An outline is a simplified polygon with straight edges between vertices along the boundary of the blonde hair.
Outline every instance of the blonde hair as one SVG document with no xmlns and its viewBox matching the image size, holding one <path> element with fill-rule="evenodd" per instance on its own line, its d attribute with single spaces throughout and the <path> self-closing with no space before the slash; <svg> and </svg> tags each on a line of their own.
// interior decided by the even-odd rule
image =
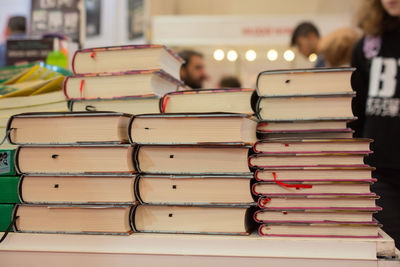
<svg viewBox="0 0 400 267">
<path fill-rule="evenodd" d="M 362 0 L 361 5 L 358 11 L 357 16 L 357 24 L 367 35 L 376 36 L 380 36 L 383 32 L 392 30 L 400 27 L 400 18 L 390 16 L 386 11 L 382 5 L 381 0 Z"/>
<path fill-rule="evenodd" d="M 361 34 L 353 28 L 342 28 L 334 31 L 326 35 L 322 38 L 318 44 L 318 51 L 323 57 L 325 61 L 329 67 L 337 67 L 350 64 L 353 48 L 357 41 L 361 38 Z"/>
</svg>

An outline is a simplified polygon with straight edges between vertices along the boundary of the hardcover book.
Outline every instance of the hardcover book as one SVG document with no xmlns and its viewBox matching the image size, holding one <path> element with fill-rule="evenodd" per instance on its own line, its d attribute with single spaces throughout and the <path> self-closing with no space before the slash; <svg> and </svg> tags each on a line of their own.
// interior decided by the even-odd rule
<svg viewBox="0 0 400 267">
<path fill-rule="evenodd" d="M 131 143 L 146 144 L 201 144 L 220 143 L 253 144 L 257 141 L 256 134 L 256 128 L 257 122 L 253 119 L 243 114 L 223 113 L 204 113 L 200 114 L 165 114 L 161 115 L 153 114 L 133 116 L 129 125 L 129 135 Z"/>
<path fill-rule="evenodd" d="M 310 69 L 293 69 L 265 71 L 258 74 L 257 81 L 257 91 L 258 95 L 263 97 L 267 96 L 298 95 L 323 94 L 338 94 L 352 92 L 350 80 L 352 74 L 355 69 L 353 68 L 312 68 Z"/>
<path fill-rule="evenodd" d="M 248 205 L 252 204 L 254 200 L 250 190 L 252 175 L 235 176 L 215 175 L 195 175 L 190 176 L 186 175 L 139 175 L 135 183 L 135 188 L 136 198 L 143 204 L 159 204 L 192 205 L 215 205 L 238 204 Z"/>
<path fill-rule="evenodd" d="M 135 172 L 135 168 L 133 164 L 133 160 L 134 148 L 129 145 L 86 145 L 52 146 L 45 146 L 20 146 L 16 152 L 16 167 L 19 173 L 72 173 L 131 173 Z"/>
<path fill-rule="evenodd" d="M 252 208 L 240 206 L 227 206 L 223 207 L 207 206 L 178 206 L 156 205 L 140 205 L 135 207 L 132 219 L 132 228 L 138 232 L 176 233 L 207 234 L 218 234 L 247 235 L 254 229 L 254 223 L 252 218 L 253 210 Z"/>
<path fill-rule="evenodd" d="M 10 118 L 7 128 L 10 132 L 9 137 L 9 143 L 14 144 L 71 144 L 94 143 L 128 143 L 128 125 L 131 116 L 127 114 L 108 112 L 63 112 L 59 113 L 55 112 L 42 112 L 40 113 L 28 113 L 15 115 Z"/>
<path fill-rule="evenodd" d="M 21 176 L 21 181 L 19 185 L 19 194 L 20 198 L 24 203 L 43 204 L 136 204 L 134 189 L 135 175 L 126 175 L 122 174 L 106 175 L 87 174 L 85 175 L 60 175 L 26 174 Z"/>
<path fill-rule="evenodd" d="M 132 211 L 132 206 L 122 206 L 100 205 L 86 206 L 82 205 L 58 206 L 34 205 L 23 204 L 14 206 L 13 217 L 18 217 L 15 222 L 14 228 L 14 232 L 44 233 L 62 233 L 85 234 L 102 234 L 127 235 L 133 232 L 130 225 L 130 218 Z"/>
<path fill-rule="evenodd" d="M 181 58 L 171 50 L 163 45 L 128 45 L 124 46 L 103 47 L 83 49 L 76 51 L 73 58 L 72 67 L 75 74 L 91 73 L 120 72 L 138 70 L 143 70 L 162 69 L 177 79 L 180 79 L 180 67 L 184 60 Z"/>
<path fill-rule="evenodd" d="M 249 115 L 254 113 L 254 112 L 251 106 L 251 97 L 255 89 L 242 89 L 236 88 L 234 89 L 214 89 L 188 90 L 168 93 L 162 98 L 161 105 L 161 111 L 164 113 L 202 113 L 217 112 L 240 113 Z"/>
<path fill-rule="evenodd" d="M 161 70 L 148 70 L 144 71 L 131 71 L 115 73 L 87 74 L 81 74 L 65 78 L 63 88 L 65 96 L 68 100 L 93 99 L 107 99 L 117 97 L 128 97 L 153 94 L 161 97 L 166 93 L 178 90 L 179 87 L 183 85 L 182 82 L 174 78 L 167 73 Z"/>
</svg>

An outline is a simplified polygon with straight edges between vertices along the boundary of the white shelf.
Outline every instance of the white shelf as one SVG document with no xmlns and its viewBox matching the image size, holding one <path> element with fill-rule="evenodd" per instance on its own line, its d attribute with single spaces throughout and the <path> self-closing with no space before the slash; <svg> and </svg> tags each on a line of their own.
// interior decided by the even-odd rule
<svg viewBox="0 0 400 267">
<path fill-rule="evenodd" d="M 135 233 L 130 236 L 35 234 L 10 233 L 4 242 L 0 244 L 0 265 L 5 267 L 22 266 L 97 266 L 124 266 L 128 263 L 132 266 L 138 263 L 148 266 L 158 265 L 165 266 L 210 266 L 218 263 L 218 267 L 227 266 L 240 266 L 244 264 L 279 264 L 279 266 L 337 266 L 342 263 L 346 266 L 389 266 L 400 266 L 400 262 L 395 260 L 379 261 L 376 255 L 390 257 L 395 255 L 394 241 L 382 231 L 383 238 L 377 239 L 363 239 L 351 238 L 347 239 L 270 237 L 260 237 L 256 235 L 246 236 L 215 236 L 171 234 L 151 234 Z M 54 263 L 55 258 L 59 263 Z"/>
</svg>

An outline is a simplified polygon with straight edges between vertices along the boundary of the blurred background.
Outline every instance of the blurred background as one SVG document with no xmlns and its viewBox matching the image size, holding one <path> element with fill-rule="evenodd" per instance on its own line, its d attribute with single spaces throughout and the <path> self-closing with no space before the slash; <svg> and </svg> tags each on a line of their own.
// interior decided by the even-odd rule
<svg viewBox="0 0 400 267">
<path fill-rule="evenodd" d="M 18 0 L 2 0 L 0 14 L 1 43 L 5 41 L 7 22 L 10 17 L 20 15 L 27 18 L 27 36 L 33 39 L 50 32 L 60 33 L 57 27 L 63 30 L 62 34 L 69 36 L 69 40 L 77 43 L 80 48 L 91 47 L 150 43 L 166 45 L 178 52 L 184 49 L 193 49 L 203 54 L 208 77 L 203 87 L 208 88 L 216 87 L 223 76 L 236 76 L 241 82 L 241 86 L 254 88 L 257 74 L 262 70 L 286 68 L 298 68 L 314 66 L 317 57 L 314 53 L 307 57 L 299 53 L 296 47 L 289 45 L 293 30 L 300 22 L 307 21 L 312 22 L 323 36 L 338 28 L 354 26 L 354 14 L 358 7 L 359 0 L 338 0 L 334 1 L 318 0 L 304 0 L 300 1 L 290 0 L 206 0 L 198 1 L 176 0 Z M 78 47 L 69 46 L 70 54 Z"/>
</svg>

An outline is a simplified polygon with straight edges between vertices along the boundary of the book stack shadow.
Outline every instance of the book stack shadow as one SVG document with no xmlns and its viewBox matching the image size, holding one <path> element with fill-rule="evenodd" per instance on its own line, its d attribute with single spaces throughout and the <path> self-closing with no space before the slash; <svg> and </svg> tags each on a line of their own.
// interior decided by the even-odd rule
<svg viewBox="0 0 400 267">
<path fill-rule="evenodd" d="M 259 140 L 254 147 L 255 154 L 249 158 L 250 167 L 256 168 L 255 177 L 257 181 L 253 186 L 253 193 L 259 196 L 258 203 L 260 209 L 254 215 L 255 222 L 260 223 L 259 230 L 260 235 L 267 236 L 343 237 L 378 237 L 379 224 L 372 216 L 382 208 L 376 206 L 375 201 L 378 197 L 370 191 L 370 185 L 376 181 L 371 175 L 373 168 L 364 163 L 364 157 L 371 153 L 369 146 L 372 141 L 368 139 L 352 138 L 352 131 L 346 127 L 346 123 L 354 119 L 351 107 L 351 100 L 354 95 L 349 80 L 354 69 L 348 68 L 322 69 L 267 71 L 259 74 L 257 82 L 257 92 L 259 99 L 257 106 L 257 114 L 260 120 L 257 128 Z"/>
</svg>

